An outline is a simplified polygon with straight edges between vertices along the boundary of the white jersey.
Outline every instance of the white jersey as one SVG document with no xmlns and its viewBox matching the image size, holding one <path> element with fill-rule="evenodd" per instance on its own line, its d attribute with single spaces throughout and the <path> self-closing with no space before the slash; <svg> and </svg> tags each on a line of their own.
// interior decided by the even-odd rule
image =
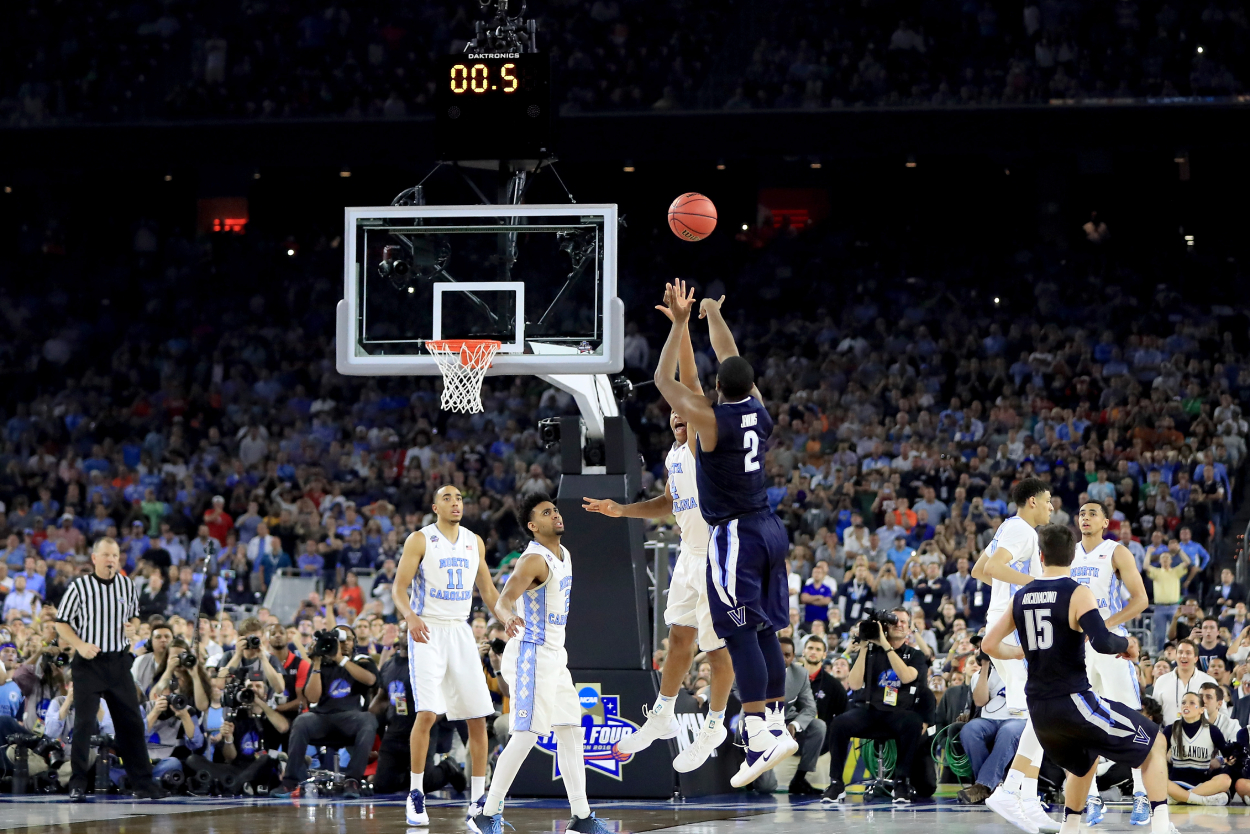
<svg viewBox="0 0 1250 834">
<path fill-rule="evenodd" d="M 681 533 L 682 548 L 705 554 L 709 547 L 710 529 L 700 512 L 695 470 L 696 460 L 689 443 L 678 446 L 674 445 L 666 457 L 666 467 L 669 475 L 668 488 L 673 501 L 673 512 Z"/>
<path fill-rule="evenodd" d="M 450 541 L 435 523 L 420 529 L 426 541 L 425 553 L 414 577 L 410 593 L 410 605 L 418 617 L 466 622 L 471 612 L 473 591 L 480 560 L 476 534 L 460 525 L 456 541 Z"/>
<path fill-rule="evenodd" d="M 1124 603 L 1121 591 L 1123 584 L 1117 574 L 1112 559 L 1115 549 L 1121 544 L 1114 540 L 1104 540 L 1087 554 L 1082 542 L 1078 541 L 1075 547 L 1075 557 L 1071 566 L 1071 578 L 1090 588 L 1098 604 L 1099 612 L 1105 620 L 1122 610 Z M 1113 631 L 1118 635 L 1127 637 L 1127 629 L 1123 623 Z"/>
<path fill-rule="evenodd" d="M 992 556 L 1000 547 L 1007 550 L 1012 554 L 1011 569 L 1039 578 L 1042 574 L 1038 536 L 1034 528 L 1017 515 L 1003 521 L 985 552 Z M 991 623 L 1010 608 L 1013 596 L 1020 587 L 994 578 L 991 582 L 991 596 L 987 615 Z"/>
<path fill-rule="evenodd" d="M 561 648 L 565 645 L 565 634 L 572 582 L 571 558 L 567 548 L 560 547 L 562 559 L 536 541 L 532 541 L 522 555 L 537 553 L 543 557 L 549 568 L 549 577 L 542 585 L 524 592 L 516 603 L 516 613 L 524 619 L 525 629 L 520 638 L 522 642 Z"/>
<path fill-rule="evenodd" d="M 1192 737 L 1185 734 L 1183 728 L 1173 726 L 1171 730 L 1170 747 L 1172 754 L 1170 763 L 1172 767 L 1180 769 L 1207 771 L 1213 758 L 1218 754 L 1208 723 L 1204 721 Z M 1180 733 L 1179 756 L 1175 751 L 1176 733 Z"/>
</svg>

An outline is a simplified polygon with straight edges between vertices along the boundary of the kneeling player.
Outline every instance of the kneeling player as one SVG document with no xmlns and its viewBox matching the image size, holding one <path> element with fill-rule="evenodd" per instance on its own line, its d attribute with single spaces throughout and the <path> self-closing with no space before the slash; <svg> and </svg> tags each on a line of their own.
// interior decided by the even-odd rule
<svg viewBox="0 0 1250 834">
<path fill-rule="evenodd" d="M 1166 743 L 1157 726 L 1126 705 L 1101 698 L 1091 690 L 1085 666 L 1086 637 L 1094 651 L 1135 659 L 1136 651 L 1126 638 L 1108 632 L 1091 590 L 1070 578 L 1075 543 L 1068 528 L 1049 524 L 1038 531 L 1044 573 L 1014 597 L 1011 610 L 994 623 L 981 646 L 993 658 L 1027 660 L 1030 672 L 1025 690 L 1028 706 L 1043 752 L 1068 773 L 1064 791 L 1066 808 L 1061 834 L 1077 834 L 1090 782 L 1095 778 L 1098 756 L 1141 770 L 1150 807 L 1152 834 L 1169 834 L 1175 830 L 1168 817 Z M 1019 630 L 1019 647 L 1005 642 L 1006 637 Z"/>
</svg>

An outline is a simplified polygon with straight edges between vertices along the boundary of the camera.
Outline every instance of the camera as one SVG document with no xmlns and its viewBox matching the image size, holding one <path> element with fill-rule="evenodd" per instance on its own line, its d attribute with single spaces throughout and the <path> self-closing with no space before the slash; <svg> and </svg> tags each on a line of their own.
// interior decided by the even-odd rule
<svg viewBox="0 0 1250 834">
<path fill-rule="evenodd" d="M 889 611 L 879 611 L 875 609 L 868 609 L 859 625 L 859 638 L 861 643 L 874 642 L 880 638 L 882 633 L 881 625 L 895 625 L 899 622 L 897 615 Z"/>
<path fill-rule="evenodd" d="M 383 259 L 378 265 L 378 272 L 381 277 L 387 278 L 406 279 L 412 270 L 410 263 L 401 256 L 402 247 L 395 245 L 388 245 L 383 247 Z"/>
<path fill-rule="evenodd" d="M 242 649 L 259 650 L 261 647 L 261 636 L 253 634 L 241 639 L 239 648 Z"/>
<path fill-rule="evenodd" d="M 71 656 L 68 650 L 62 649 L 53 657 L 52 661 L 53 665 L 59 668 L 62 668 L 69 665 L 71 661 Z"/>
<path fill-rule="evenodd" d="M 15 733 L 6 738 L 6 743 L 11 746 L 26 749 L 45 759 L 51 764 L 58 763 L 66 759 L 64 749 L 59 739 L 24 733 Z"/>
<path fill-rule="evenodd" d="M 490 640 L 490 649 L 497 654 L 502 655 L 506 647 L 506 641 L 498 638 Z"/>
<path fill-rule="evenodd" d="M 194 668 L 197 664 L 198 660 L 193 650 L 187 649 L 181 652 L 178 656 L 178 661 L 179 665 L 185 668 Z"/>
<path fill-rule="evenodd" d="M 310 657 L 332 658 L 339 652 L 339 637 L 336 630 L 321 630 L 314 633 L 314 643 L 310 653 Z"/>
<path fill-rule="evenodd" d="M 255 691 L 244 682 L 233 681 L 222 690 L 223 719 L 234 724 L 239 714 L 248 712 L 255 702 L 257 697 Z"/>
<path fill-rule="evenodd" d="M 91 747 L 99 748 L 110 747 L 114 746 L 114 736 L 107 734 L 92 735 L 89 739 L 89 743 Z"/>
</svg>

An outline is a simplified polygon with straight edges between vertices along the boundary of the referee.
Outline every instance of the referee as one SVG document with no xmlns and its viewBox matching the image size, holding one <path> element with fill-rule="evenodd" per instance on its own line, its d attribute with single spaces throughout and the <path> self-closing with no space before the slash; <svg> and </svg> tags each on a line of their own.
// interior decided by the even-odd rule
<svg viewBox="0 0 1250 834">
<path fill-rule="evenodd" d="M 97 732 L 96 717 L 101 696 L 108 705 L 116 729 L 115 745 L 138 798 L 159 799 L 169 794 L 154 782 L 146 745 L 147 732 L 139 708 L 136 686 L 130 671 L 134 656 L 129 652 L 132 627 L 128 621 L 138 613 L 138 596 L 129 577 L 119 576 L 120 551 L 116 540 L 105 536 L 96 542 L 91 553 L 94 571 L 71 582 L 62 599 L 56 625 L 61 645 L 73 647 L 75 654 L 72 662 L 73 700 L 76 715 L 71 748 L 70 801 L 85 801 L 91 736 Z"/>
</svg>

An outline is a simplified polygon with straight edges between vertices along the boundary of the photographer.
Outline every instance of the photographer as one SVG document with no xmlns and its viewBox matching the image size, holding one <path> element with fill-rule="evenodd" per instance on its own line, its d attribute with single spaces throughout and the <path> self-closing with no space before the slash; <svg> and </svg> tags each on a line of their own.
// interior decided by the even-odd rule
<svg viewBox="0 0 1250 834">
<path fill-rule="evenodd" d="M 351 756 L 344 786 L 344 798 L 359 798 L 360 785 L 376 733 L 377 718 L 365 709 L 366 697 L 379 678 L 377 669 L 368 655 L 355 653 L 355 633 L 349 626 L 338 626 L 332 631 L 318 632 L 312 653 L 312 670 L 305 689 L 305 696 L 313 706 L 309 712 L 299 715 L 292 724 L 289 750 L 302 751 L 310 744 L 318 745 L 332 740 L 337 746 L 351 745 Z M 299 785 L 307 774 L 303 755 L 292 755 L 280 787 L 270 794 L 277 799 L 298 795 Z"/>
<path fill-rule="evenodd" d="M 289 731 L 289 721 L 275 709 L 271 701 L 271 691 L 261 671 L 240 671 L 231 676 L 222 693 L 222 722 L 217 731 L 208 736 L 205 749 L 186 758 L 185 765 L 190 772 L 207 771 L 218 780 L 227 772 L 238 777 L 238 784 L 250 783 L 273 784 L 272 771 L 277 762 L 270 760 L 265 751 L 279 746 L 279 742 Z"/>
<path fill-rule="evenodd" d="M 141 698 L 146 699 L 158 675 L 157 670 L 166 668 L 169 649 L 173 639 L 173 632 L 169 623 L 159 622 L 151 628 L 148 644 L 150 651 L 136 659 L 131 671 L 139 690 Z"/>
<path fill-rule="evenodd" d="M 375 795 L 398 792 L 408 789 L 410 760 L 410 734 L 416 718 L 416 712 L 411 685 L 408 653 L 407 624 L 401 621 L 401 632 L 394 644 L 394 653 L 381 669 L 381 685 L 369 706 L 369 711 L 385 722 L 373 784 Z M 424 792 L 432 792 L 449 785 L 458 792 L 463 792 L 468 785 L 464 773 L 449 755 L 435 765 L 435 751 L 432 744 L 429 749 L 423 777 Z"/>
<path fill-rule="evenodd" d="M 211 683 L 201 661 L 182 638 L 175 638 L 171 643 L 163 667 L 157 668 L 157 679 L 146 696 L 151 700 L 178 691 L 198 713 L 208 710 L 210 699 Z"/>
<path fill-rule="evenodd" d="M 44 737 L 51 739 L 55 739 L 68 746 L 75 723 L 75 715 L 73 703 L 73 685 L 72 680 L 67 686 L 67 694 L 58 696 L 49 703 L 45 714 Z M 105 735 L 114 736 L 116 731 L 106 702 L 101 701 L 96 718 L 96 725 L 91 731 L 91 735 Z M 89 753 L 88 768 L 92 772 L 98 752 L 93 748 Z M 35 760 L 31 759 L 31 775 L 37 773 Z"/>
<path fill-rule="evenodd" d="M 896 773 L 901 775 L 895 782 L 895 801 L 910 802 L 916 795 L 909 781 L 913 759 L 919 747 L 924 721 L 920 713 L 921 690 L 927 691 L 927 662 L 922 651 L 905 644 L 911 629 L 910 617 L 905 609 L 897 608 L 888 614 L 876 613 L 875 618 L 861 621 L 852 649 L 859 652 L 848 679 L 851 690 L 865 690 L 862 701 L 856 701 L 852 709 L 833 720 L 830 729 L 830 773 L 835 777 L 823 796 L 838 801 L 845 793 L 845 786 L 839 777 L 843 772 L 851 739 L 895 740 L 897 745 Z"/>
<path fill-rule="evenodd" d="M 216 659 L 217 677 L 222 678 L 231 677 L 237 669 L 245 672 L 258 671 L 262 673 L 267 684 L 276 692 L 285 692 L 286 688 L 281 663 L 271 655 L 271 641 L 265 640 L 263 636 L 264 627 L 258 618 L 248 617 L 240 623 L 236 642 L 233 650 L 226 651 Z"/>
<path fill-rule="evenodd" d="M 148 757 L 152 762 L 153 778 L 159 780 L 167 773 L 182 770 L 182 760 L 191 752 L 201 750 L 206 743 L 191 704 L 178 691 L 158 696 L 146 705 L 145 725 Z M 111 767 L 110 772 L 111 779 L 118 784 L 124 771 L 119 767 Z"/>
</svg>

